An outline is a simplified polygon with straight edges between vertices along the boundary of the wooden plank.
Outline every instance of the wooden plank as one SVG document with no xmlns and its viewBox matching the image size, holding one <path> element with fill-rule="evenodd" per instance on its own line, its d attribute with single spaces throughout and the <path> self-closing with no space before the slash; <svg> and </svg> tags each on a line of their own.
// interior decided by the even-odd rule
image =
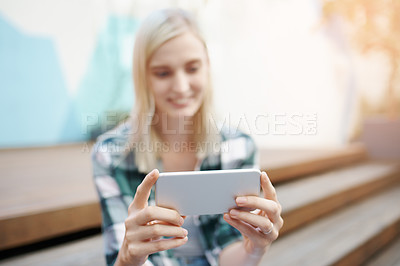
<svg viewBox="0 0 400 266">
<path fill-rule="evenodd" d="M 327 149 L 313 150 L 286 150 L 260 149 L 260 168 L 268 173 L 270 179 L 275 184 L 300 177 L 347 165 L 367 159 L 367 152 L 363 144 L 353 144 L 352 145 L 344 148 L 331 150 Z"/>
<path fill-rule="evenodd" d="M 271 247 L 268 253 L 263 257 L 262 265 L 301 265 L 305 266 L 342 265 L 359 265 L 363 263 L 375 252 L 383 246 L 389 241 L 397 237 L 400 233 L 400 194 L 400 186 L 396 186 L 384 192 L 354 205 L 350 205 L 346 208 L 331 215 L 315 222 L 277 240 Z"/>
<path fill-rule="evenodd" d="M 285 221 L 284 227 L 281 230 L 281 236 L 316 219 L 317 218 L 334 211 L 353 202 L 369 196 L 395 184 L 400 182 L 400 169 L 398 164 L 373 162 L 368 162 L 338 170 L 328 172 L 279 186 L 276 189 L 279 200 L 283 208 L 283 217 Z"/>
</svg>

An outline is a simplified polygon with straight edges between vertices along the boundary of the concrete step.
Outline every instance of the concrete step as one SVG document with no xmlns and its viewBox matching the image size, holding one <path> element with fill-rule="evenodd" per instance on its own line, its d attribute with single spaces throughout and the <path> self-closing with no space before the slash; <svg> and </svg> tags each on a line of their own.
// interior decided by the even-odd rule
<svg viewBox="0 0 400 266">
<path fill-rule="evenodd" d="M 281 231 L 281 236 L 316 219 L 324 215 L 328 214 L 353 202 L 369 196 L 395 184 L 400 182 L 400 167 L 398 163 L 390 163 L 369 161 L 320 174 L 315 175 L 302 179 L 280 185 L 276 188 L 278 197 L 283 209 L 283 216 L 285 223 Z"/>
<path fill-rule="evenodd" d="M 400 233 L 400 190 L 400 186 L 396 186 L 377 195 L 372 196 L 365 200 L 349 206 L 326 217 L 293 232 L 279 239 L 273 244 L 268 252 L 263 259 L 263 265 L 277 265 L 281 266 L 288 265 L 316 266 L 331 265 L 359 265 L 365 262 L 378 250 L 397 237 Z"/>
</svg>

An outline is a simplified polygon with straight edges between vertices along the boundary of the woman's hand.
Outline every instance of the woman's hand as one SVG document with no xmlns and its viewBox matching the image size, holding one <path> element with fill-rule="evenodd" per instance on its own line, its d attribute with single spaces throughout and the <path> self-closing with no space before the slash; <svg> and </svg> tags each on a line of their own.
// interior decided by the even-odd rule
<svg viewBox="0 0 400 266">
<path fill-rule="evenodd" d="M 281 206 L 277 199 L 276 192 L 269 179 L 266 173 L 262 171 L 261 178 L 261 185 L 264 197 L 250 196 L 240 197 L 236 198 L 236 202 L 239 207 L 244 207 L 257 210 L 251 212 L 235 209 L 230 210 L 229 214 L 224 214 L 224 220 L 240 231 L 243 237 L 243 242 L 246 252 L 252 256 L 262 256 L 266 251 L 270 245 L 279 236 L 279 231 L 283 225 L 283 220 L 281 216 Z"/>
<path fill-rule="evenodd" d="M 128 209 L 128 217 L 125 221 L 125 236 L 115 265 L 143 265 L 150 254 L 180 246 L 187 242 L 187 230 L 181 227 L 185 221 L 176 210 L 169 209 L 155 206 L 148 206 L 148 199 L 150 195 L 152 186 L 155 184 L 159 176 L 159 172 L 155 169 L 145 177 L 141 184 L 137 188 L 134 198 Z M 162 236 L 170 238 L 168 239 L 161 239 Z"/>
</svg>

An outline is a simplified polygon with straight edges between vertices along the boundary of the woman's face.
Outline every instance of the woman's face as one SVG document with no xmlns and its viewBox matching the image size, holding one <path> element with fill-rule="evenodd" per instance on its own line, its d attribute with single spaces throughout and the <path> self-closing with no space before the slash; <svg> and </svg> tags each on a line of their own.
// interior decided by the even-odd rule
<svg viewBox="0 0 400 266">
<path fill-rule="evenodd" d="M 147 76 L 150 87 L 155 99 L 156 113 L 160 115 L 166 114 L 168 117 L 173 118 L 185 116 L 194 116 L 199 109 L 204 99 L 205 89 L 208 84 L 208 61 L 205 48 L 203 44 L 195 35 L 190 32 L 185 33 L 167 41 L 156 50 L 148 62 Z"/>
</svg>

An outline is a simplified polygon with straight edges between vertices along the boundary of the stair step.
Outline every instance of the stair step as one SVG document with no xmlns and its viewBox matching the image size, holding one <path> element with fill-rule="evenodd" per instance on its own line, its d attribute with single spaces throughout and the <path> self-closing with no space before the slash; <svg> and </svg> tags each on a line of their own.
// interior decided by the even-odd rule
<svg viewBox="0 0 400 266">
<path fill-rule="evenodd" d="M 364 145 L 360 143 L 356 143 L 349 146 L 338 149 L 319 150 L 301 150 L 297 149 L 293 150 L 285 150 L 281 149 L 277 150 L 260 148 L 260 168 L 268 173 L 270 179 L 275 184 L 294 179 L 304 176 L 347 165 L 367 159 L 367 151 Z"/>
<path fill-rule="evenodd" d="M 0 266 L 23 266 L 27 265 L 32 266 L 51 266 L 55 265 L 60 266 L 78 265 L 83 266 L 92 266 L 90 265 L 102 266 L 106 265 L 103 249 L 103 240 L 101 235 L 94 236 L 64 244 L 26 254 L 21 255 L 17 257 L 10 258 L 0 261 Z"/>
<path fill-rule="evenodd" d="M 400 203 L 400 187 L 396 187 L 390 191 L 376 196 L 362 203 L 355 206 L 351 206 L 332 217 L 327 217 L 310 226 L 305 227 L 290 235 L 288 235 L 276 241 L 265 256 L 261 265 L 328 265 L 337 261 L 333 256 L 334 250 L 338 250 L 341 254 L 348 254 L 347 249 L 343 251 L 343 245 L 348 246 L 355 246 L 366 239 L 376 238 L 376 234 L 380 233 L 388 230 L 382 230 L 387 224 L 395 224 L 400 225 L 399 219 L 400 215 L 399 211 L 395 214 L 387 208 L 381 208 L 381 206 L 386 206 L 387 202 L 391 202 L 390 206 L 396 210 L 396 205 Z M 71 265 L 71 263 L 78 265 L 105 265 L 102 250 L 102 240 L 101 236 L 95 236 L 87 239 L 77 241 L 60 246 L 13 258 L 8 259 L 0 262 L 1 266 L 16 265 Z M 395 251 L 390 251 L 398 254 L 398 248 L 399 242 L 394 247 Z M 372 264 L 367 266 L 390 265 L 395 265 L 397 264 Z M 390 231 L 389 237 L 399 231 L 397 225 L 397 231 Z M 383 217 L 374 221 L 374 217 Z M 358 265 L 356 263 L 347 265 Z M 362 239 L 357 240 L 361 235 Z M 326 232 L 331 232 L 330 236 Z M 374 249 L 377 241 L 373 245 Z M 386 213 L 382 214 L 385 209 Z M 363 225 L 362 229 L 359 225 Z M 363 257 L 362 260 L 367 259 Z"/>
<path fill-rule="evenodd" d="M 315 222 L 279 239 L 273 244 L 268 252 L 263 259 L 264 265 L 297 265 L 310 266 L 315 265 L 319 266 L 324 265 L 359 265 L 364 262 L 377 250 L 395 238 L 400 232 L 400 185 L 390 189 L 361 202 L 351 205 L 346 208 L 320 220 Z"/>
<path fill-rule="evenodd" d="M 366 262 L 366 266 L 383 266 L 381 265 L 390 266 L 399 266 L 400 264 L 400 236 L 398 236 L 396 240 L 387 247 L 381 252 L 375 256 L 367 263 Z"/>
<path fill-rule="evenodd" d="M 283 209 L 283 216 L 285 224 L 281 231 L 282 235 L 318 218 L 352 202 L 368 196 L 394 184 L 400 182 L 400 169 L 399 164 L 394 163 L 374 162 L 372 161 L 320 174 L 307 178 L 280 185 L 276 188 L 278 197 Z"/>
</svg>

